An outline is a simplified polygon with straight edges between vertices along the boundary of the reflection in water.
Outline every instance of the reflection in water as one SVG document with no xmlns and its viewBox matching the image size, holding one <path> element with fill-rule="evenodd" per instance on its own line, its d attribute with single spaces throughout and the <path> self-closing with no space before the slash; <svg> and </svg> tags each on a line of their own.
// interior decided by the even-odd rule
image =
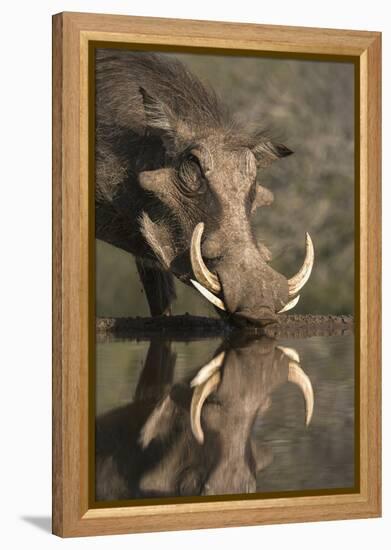
<svg viewBox="0 0 391 550">
<path fill-rule="evenodd" d="M 96 460 L 96 501 L 154 497 L 232 494 L 352 486 L 354 473 L 353 452 L 353 341 L 352 337 L 319 338 L 283 343 L 268 338 L 250 339 L 242 336 L 220 344 L 208 359 L 195 366 L 188 349 L 197 345 L 205 349 L 205 342 L 180 347 L 176 343 L 157 338 L 151 341 L 136 384 L 129 380 L 127 387 L 134 387 L 134 399 L 121 407 L 112 407 L 118 400 L 111 394 L 111 404 L 104 401 L 116 385 L 106 376 L 112 366 L 113 358 L 129 354 L 132 358 L 129 370 L 134 372 L 135 354 L 145 350 L 139 343 L 117 342 L 102 344 L 98 347 L 97 382 Z M 340 355 L 342 371 L 324 368 L 333 356 Z M 311 355 L 311 346 L 315 349 L 307 375 L 299 357 Z M 340 387 L 344 389 L 334 411 L 331 407 Z M 181 376 L 176 376 L 178 357 L 182 366 Z M 187 369 L 182 367 L 187 360 L 192 365 Z M 317 339 L 322 345 L 314 347 Z"/>
</svg>

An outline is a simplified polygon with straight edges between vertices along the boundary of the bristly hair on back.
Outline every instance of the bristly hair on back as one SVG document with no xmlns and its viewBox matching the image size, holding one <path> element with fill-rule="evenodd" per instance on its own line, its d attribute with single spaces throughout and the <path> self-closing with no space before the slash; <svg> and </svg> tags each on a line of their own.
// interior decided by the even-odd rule
<svg viewBox="0 0 391 550">
<path fill-rule="evenodd" d="M 289 150 L 271 140 L 264 131 L 251 129 L 247 124 L 240 123 L 213 89 L 193 74 L 180 60 L 170 55 L 150 52 L 109 49 L 96 49 L 96 133 L 99 144 L 97 159 L 97 186 L 103 190 L 107 185 L 107 170 L 119 163 L 128 174 L 142 170 L 145 154 L 149 168 L 159 168 L 158 160 L 166 154 L 175 156 L 179 149 L 198 138 L 216 134 L 223 138 L 226 145 L 231 148 L 247 147 L 254 152 L 259 166 L 266 166 L 275 159 L 290 154 Z M 154 155 L 148 154 L 144 137 L 158 133 L 159 143 L 155 141 L 153 145 Z M 110 180 L 110 196 L 121 180 L 117 175 Z"/>
<path fill-rule="evenodd" d="M 98 49 L 96 53 L 97 85 L 101 97 L 105 96 L 105 91 L 110 85 L 110 102 L 117 101 L 109 82 L 117 81 L 122 92 L 127 89 L 129 94 L 127 98 L 122 97 L 122 102 L 127 101 L 131 103 L 134 115 L 139 119 L 144 116 L 143 104 L 140 100 L 141 88 L 149 98 L 153 99 L 175 116 L 179 120 L 196 129 L 205 127 L 211 129 L 222 129 L 230 127 L 233 122 L 232 117 L 227 107 L 218 97 L 214 90 L 191 73 L 181 61 L 168 55 L 144 52 L 118 50 Z M 138 95 L 139 101 L 134 101 Z"/>
</svg>

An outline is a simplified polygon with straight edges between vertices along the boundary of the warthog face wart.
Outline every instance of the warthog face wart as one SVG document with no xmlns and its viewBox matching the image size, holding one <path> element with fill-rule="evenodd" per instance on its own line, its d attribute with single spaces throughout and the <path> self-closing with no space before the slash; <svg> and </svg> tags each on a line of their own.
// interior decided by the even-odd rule
<svg viewBox="0 0 391 550">
<path fill-rule="evenodd" d="M 154 268 L 173 274 L 185 283 L 191 284 L 206 298 L 237 321 L 265 325 L 274 321 L 278 312 L 288 310 L 297 303 L 299 291 L 308 279 L 313 265 L 313 249 L 311 239 L 307 234 L 307 254 L 302 270 L 290 281 L 269 265 L 270 253 L 264 245 L 257 243 L 251 227 L 251 216 L 257 208 L 271 203 L 274 195 L 257 182 L 257 173 L 274 161 L 292 153 L 285 145 L 274 142 L 259 131 L 251 131 L 238 125 L 213 92 L 205 87 L 178 62 L 150 54 L 102 51 L 98 56 L 97 75 L 97 167 L 98 211 L 103 213 L 97 229 L 98 236 L 132 252 L 139 258 L 139 270 L 145 285 L 148 278 L 146 270 Z M 164 313 L 156 306 L 157 294 L 167 293 L 167 279 L 154 277 L 155 290 L 148 293 L 152 313 Z M 132 229 L 143 238 L 144 242 L 130 234 L 130 224 L 125 222 L 136 205 L 138 226 Z M 114 222 L 108 223 L 110 207 L 114 212 Z M 159 301 L 169 307 L 170 297 Z"/>
</svg>

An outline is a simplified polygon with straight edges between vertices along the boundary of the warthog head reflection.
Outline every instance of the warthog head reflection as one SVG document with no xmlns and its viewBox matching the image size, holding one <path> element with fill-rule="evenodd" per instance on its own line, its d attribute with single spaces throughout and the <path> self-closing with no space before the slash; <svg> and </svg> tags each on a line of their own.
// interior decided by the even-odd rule
<svg viewBox="0 0 391 550">
<path fill-rule="evenodd" d="M 252 436 L 253 426 L 258 416 L 264 414 L 269 408 L 273 391 L 286 382 L 293 382 L 302 390 L 305 404 L 305 416 L 303 420 L 308 426 L 312 416 L 314 400 L 311 382 L 300 366 L 300 358 L 294 349 L 277 346 L 274 340 L 264 338 L 257 340 L 237 341 L 219 349 L 212 360 L 186 383 L 171 384 L 175 359 L 167 342 L 152 342 L 138 385 L 134 403 L 111 412 L 97 419 L 96 434 L 96 500 L 105 500 L 192 495 L 212 495 L 256 492 L 256 474 L 272 461 L 271 448 L 256 443 Z"/>
</svg>

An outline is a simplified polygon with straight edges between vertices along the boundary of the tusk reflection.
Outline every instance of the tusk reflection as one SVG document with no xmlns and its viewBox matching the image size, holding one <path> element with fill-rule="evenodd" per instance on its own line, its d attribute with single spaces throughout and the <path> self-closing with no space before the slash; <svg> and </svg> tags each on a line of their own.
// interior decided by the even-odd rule
<svg viewBox="0 0 391 550">
<path fill-rule="evenodd" d="M 295 362 L 300 363 L 300 357 L 297 351 L 293 348 L 281 346 L 277 346 L 277 350 L 278 348 L 284 355 L 288 356 L 288 358 Z"/>
<path fill-rule="evenodd" d="M 312 418 L 314 405 L 314 395 L 312 386 L 311 382 L 309 378 L 301 368 L 298 363 L 294 361 L 290 361 L 289 364 L 288 377 L 288 381 L 293 383 L 298 386 L 301 390 L 303 394 L 305 402 L 306 414 L 306 426 L 309 426 Z"/>
<path fill-rule="evenodd" d="M 219 371 L 216 371 L 203 383 L 195 387 L 190 408 L 190 420 L 192 433 L 199 444 L 203 444 L 204 440 L 204 433 L 201 424 L 201 420 L 202 406 L 211 393 L 216 389 L 220 382 L 221 376 Z"/>
<path fill-rule="evenodd" d="M 222 352 L 216 356 L 209 362 L 201 368 L 197 374 L 193 379 L 190 384 L 191 387 L 199 386 L 203 383 L 215 372 L 220 369 L 223 363 L 225 355 L 225 352 Z"/>
</svg>

